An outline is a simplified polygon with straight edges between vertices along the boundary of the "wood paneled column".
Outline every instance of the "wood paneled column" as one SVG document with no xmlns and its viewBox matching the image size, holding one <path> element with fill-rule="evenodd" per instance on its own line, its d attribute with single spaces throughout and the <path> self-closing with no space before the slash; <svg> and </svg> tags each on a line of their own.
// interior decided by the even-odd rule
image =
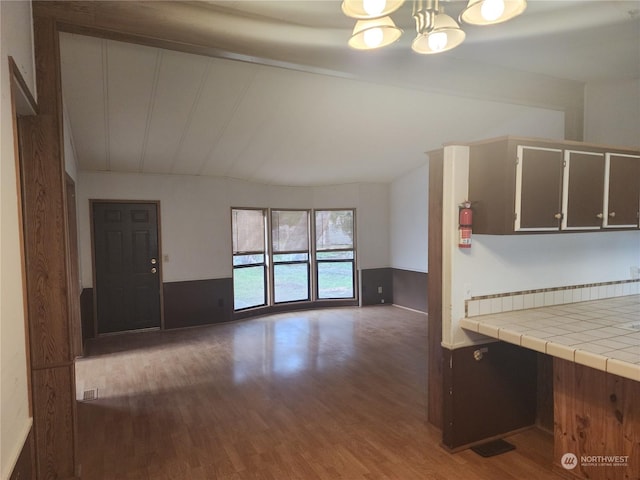
<svg viewBox="0 0 640 480">
<path fill-rule="evenodd" d="M 442 242 L 443 188 L 443 163 L 444 157 L 443 150 L 429 152 L 429 188 L 428 279 L 427 293 L 428 297 L 428 422 L 441 429 L 443 428 L 443 349 L 441 345 L 442 339 Z"/>
<path fill-rule="evenodd" d="M 66 222 L 64 195 L 64 178 L 63 141 L 58 34 L 54 19 L 37 16 L 34 7 L 34 37 L 39 115 L 20 119 L 25 253 L 34 428 L 37 479 L 73 479 L 76 469 L 75 448 L 75 380 L 69 310 Z"/>
</svg>

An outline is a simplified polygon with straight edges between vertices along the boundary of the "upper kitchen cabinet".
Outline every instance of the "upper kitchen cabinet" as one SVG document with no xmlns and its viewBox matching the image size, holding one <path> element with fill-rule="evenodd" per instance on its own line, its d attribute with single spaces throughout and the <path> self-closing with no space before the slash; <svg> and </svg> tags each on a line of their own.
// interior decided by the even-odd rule
<svg viewBox="0 0 640 480">
<path fill-rule="evenodd" d="M 562 220 L 561 229 L 566 230 L 592 230 L 601 228 L 603 221 L 603 203 L 605 171 L 605 154 L 601 152 L 596 152 L 581 150 L 564 150 Z"/>
<path fill-rule="evenodd" d="M 469 145 L 469 197 L 474 212 L 473 231 L 479 234 L 506 234 L 534 232 L 591 231 L 606 228 L 638 228 L 638 212 L 640 208 L 640 152 L 578 143 L 511 137 L 505 137 Z"/>
<path fill-rule="evenodd" d="M 631 228 L 639 226 L 640 208 L 640 155 L 607 153 L 605 167 L 605 186 L 603 214 L 603 228 Z"/>
<path fill-rule="evenodd" d="M 560 220 L 562 219 L 561 204 L 563 164 L 563 153 L 562 149 L 535 146 L 517 145 L 514 216 L 514 231 L 557 231 L 560 227 Z"/>
</svg>

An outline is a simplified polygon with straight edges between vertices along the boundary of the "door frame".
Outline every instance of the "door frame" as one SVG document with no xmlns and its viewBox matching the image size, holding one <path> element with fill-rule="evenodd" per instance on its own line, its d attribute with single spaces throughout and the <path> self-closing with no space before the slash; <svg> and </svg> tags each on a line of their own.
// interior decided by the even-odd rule
<svg viewBox="0 0 640 480">
<path fill-rule="evenodd" d="M 82 329 L 80 303 L 81 284 L 80 279 L 80 266 L 79 259 L 80 255 L 78 231 L 77 212 L 77 194 L 76 183 L 69 173 L 65 172 L 64 194 L 67 235 L 67 251 L 69 294 L 69 309 L 72 355 L 74 357 L 81 357 L 84 353 L 83 334 Z"/>
<path fill-rule="evenodd" d="M 163 271 L 162 237 L 161 222 L 161 204 L 160 200 L 136 200 L 114 199 L 89 199 L 90 228 L 91 240 L 91 257 L 93 296 L 93 319 L 94 337 L 98 337 L 123 334 L 148 330 L 147 329 L 98 334 L 97 290 L 96 277 L 95 243 L 94 232 L 94 218 L 93 207 L 94 203 L 131 204 L 152 204 L 156 205 L 157 215 L 158 249 L 158 261 L 161 266 L 158 277 L 159 285 L 160 330 L 165 330 L 165 324 L 164 318 Z"/>
<path fill-rule="evenodd" d="M 15 167 L 17 203 L 18 234 L 20 252 L 21 286 L 23 294 L 22 305 L 24 324 L 25 350 L 26 361 L 28 408 L 28 414 L 33 422 L 34 412 L 34 406 L 32 382 L 31 335 L 31 320 L 29 308 L 28 289 L 28 282 L 31 277 L 30 271 L 27 267 L 26 238 L 24 212 L 26 208 L 23 190 L 23 164 L 32 160 L 25 157 L 21 144 L 21 137 L 20 118 L 26 116 L 32 117 L 38 115 L 38 106 L 17 64 L 12 56 L 8 56 L 10 89 L 10 102 L 13 139 L 13 144 Z"/>
</svg>

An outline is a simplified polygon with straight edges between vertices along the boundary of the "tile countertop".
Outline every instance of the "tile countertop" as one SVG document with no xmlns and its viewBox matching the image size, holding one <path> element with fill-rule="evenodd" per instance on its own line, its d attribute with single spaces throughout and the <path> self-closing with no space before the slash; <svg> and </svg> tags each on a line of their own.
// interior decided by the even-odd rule
<svg viewBox="0 0 640 480">
<path fill-rule="evenodd" d="M 640 295 L 630 295 L 620 297 L 522 310 L 464 318 L 459 324 L 462 328 L 476 332 L 510 343 L 634 380 L 640 381 Z"/>
</svg>

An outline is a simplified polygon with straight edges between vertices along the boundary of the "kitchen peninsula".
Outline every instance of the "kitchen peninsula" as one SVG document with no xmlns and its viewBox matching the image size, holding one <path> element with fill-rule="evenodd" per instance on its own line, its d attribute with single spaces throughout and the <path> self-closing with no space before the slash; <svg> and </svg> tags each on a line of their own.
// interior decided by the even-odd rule
<svg viewBox="0 0 640 480">
<path fill-rule="evenodd" d="M 640 478 L 640 341 L 640 294 L 468 317 L 460 321 L 462 328 L 548 355 L 553 356 L 554 450 L 554 459 L 562 461 L 568 455 L 575 455 L 575 466 L 570 473 L 582 478 L 598 479 L 625 478 Z M 618 457 L 623 460 L 616 465 L 605 462 L 604 457 Z"/>
</svg>

